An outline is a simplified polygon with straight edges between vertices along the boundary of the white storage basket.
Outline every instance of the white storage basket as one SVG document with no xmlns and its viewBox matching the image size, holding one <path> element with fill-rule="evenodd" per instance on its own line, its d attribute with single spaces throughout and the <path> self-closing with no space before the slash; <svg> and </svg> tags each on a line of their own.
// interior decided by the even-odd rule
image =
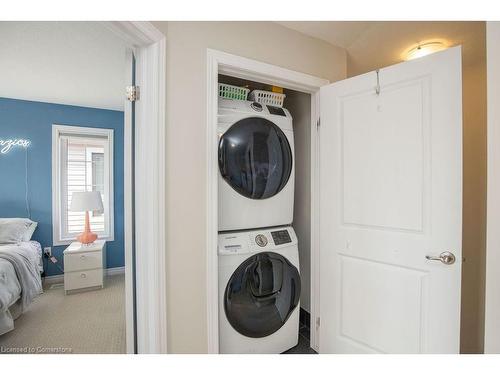
<svg viewBox="0 0 500 375">
<path fill-rule="evenodd" d="M 253 90 L 249 96 L 249 100 L 260 103 L 280 107 L 282 107 L 286 95 L 284 94 L 261 90 Z"/>
<path fill-rule="evenodd" d="M 219 83 L 219 96 L 225 98 L 229 99 L 242 100 L 247 100 L 247 97 L 250 90 L 248 88 L 235 86 L 227 84 L 221 83 Z"/>
</svg>

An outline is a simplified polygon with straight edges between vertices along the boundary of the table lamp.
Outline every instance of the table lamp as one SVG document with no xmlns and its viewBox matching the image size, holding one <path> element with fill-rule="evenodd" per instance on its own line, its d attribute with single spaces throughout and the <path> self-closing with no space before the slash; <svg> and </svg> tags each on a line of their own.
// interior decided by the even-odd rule
<svg viewBox="0 0 500 375">
<path fill-rule="evenodd" d="M 75 192 L 72 194 L 72 198 L 70 207 L 70 211 L 75 212 L 80 212 L 85 211 L 85 227 L 83 233 L 76 237 L 78 241 L 83 244 L 90 244 L 94 242 L 97 238 L 97 234 L 91 232 L 89 220 L 89 211 L 103 211 L 103 205 L 101 197 L 101 193 L 97 191 L 92 191 L 88 192 Z"/>
</svg>

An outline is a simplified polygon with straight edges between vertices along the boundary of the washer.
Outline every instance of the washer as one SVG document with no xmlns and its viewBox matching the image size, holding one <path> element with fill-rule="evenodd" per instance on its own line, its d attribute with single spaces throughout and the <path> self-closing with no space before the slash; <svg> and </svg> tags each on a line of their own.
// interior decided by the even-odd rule
<svg viewBox="0 0 500 375">
<path fill-rule="evenodd" d="M 241 230 L 292 224 L 294 197 L 294 148 L 292 118 L 288 110 L 254 102 L 219 98 L 218 119 L 219 146 L 218 150 L 219 180 L 218 195 L 219 203 L 219 231 Z"/>
<path fill-rule="evenodd" d="M 299 259 L 296 234 L 291 227 L 280 227 L 251 231 L 219 234 L 218 241 L 219 277 L 219 353 L 281 353 L 297 345 L 298 341 L 301 282 L 299 271 Z"/>
</svg>

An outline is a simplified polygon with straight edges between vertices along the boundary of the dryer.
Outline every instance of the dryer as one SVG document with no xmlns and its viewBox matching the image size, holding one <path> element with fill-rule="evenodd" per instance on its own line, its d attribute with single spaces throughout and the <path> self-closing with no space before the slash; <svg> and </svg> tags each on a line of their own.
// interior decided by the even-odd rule
<svg viewBox="0 0 500 375">
<path fill-rule="evenodd" d="M 289 112 L 284 108 L 252 102 L 219 98 L 218 121 L 219 144 L 218 149 L 219 183 L 218 182 L 219 231 L 238 230 L 292 224 L 294 197 L 294 146 L 292 118 Z"/>
<path fill-rule="evenodd" d="M 218 234 L 219 287 L 219 353 L 281 353 L 297 345 L 298 339 L 301 283 L 299 269 L 299 259 L 296 235 L 292 227 L 280 227 L 261 230 Z"/>
</svg>

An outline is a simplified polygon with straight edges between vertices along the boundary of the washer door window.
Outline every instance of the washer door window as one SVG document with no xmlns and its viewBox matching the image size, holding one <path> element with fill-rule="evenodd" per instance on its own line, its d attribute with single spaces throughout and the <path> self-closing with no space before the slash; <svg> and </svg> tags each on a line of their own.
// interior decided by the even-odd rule
<svg viewBox="0 0 500 375">
<path fill-rule="evenodd" d="M 279 330 L 286 322 L 299 302 L 301 285 L 299 271 L 287 259 L 278 254 L 270 252 L 263 252 L 249 258 L 238 267 L 231 277 L 226 287 L 224 297 L 224 308 L 228 321 L 235 330 L 248 337 L 257 338 L 268 336 Z"/>
<path fill-rule="evenodd" d="M 281 129 L 269 120 L 257 116 L 240 120 L 231 126 L 222 136 L 219 143 L 219 166 L 222 177 L 236 191 L 246 197 L 253 199 L 265 199 L 273 196 L 280 192 L 286 185 L 290 176 L 292 168 L 292 154 L 290 146 L 285 134 Z"/>
</svg>

